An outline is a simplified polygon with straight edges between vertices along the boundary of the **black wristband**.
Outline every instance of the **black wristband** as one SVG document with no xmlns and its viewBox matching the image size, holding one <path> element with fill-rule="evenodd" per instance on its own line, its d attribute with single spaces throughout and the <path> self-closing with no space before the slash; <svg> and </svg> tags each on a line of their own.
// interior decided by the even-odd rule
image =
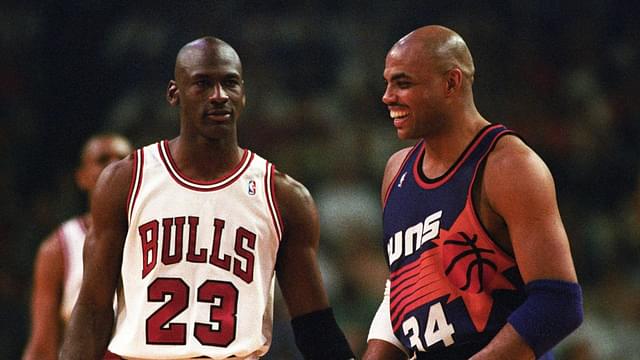
<svg viewBox="0 0 640 360">
<path fill-rule="evenodd" d="M 306 360 L 322 360 L 333 359 L 337 360 L 354 359 L 355 357 L 342 331 L 339 327 L 335 319 L 331 308 L 316 311 L 293 318 L 291 322 L 295 338 L 296 344 Z"/>
</svg>

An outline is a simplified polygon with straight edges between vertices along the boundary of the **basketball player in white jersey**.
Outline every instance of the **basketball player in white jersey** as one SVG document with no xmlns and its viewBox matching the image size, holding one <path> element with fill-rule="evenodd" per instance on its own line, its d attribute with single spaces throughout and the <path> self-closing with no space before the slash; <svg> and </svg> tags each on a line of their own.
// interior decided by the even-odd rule
<svg viewBox="0 0 640 360">
<path fill-rule="evenodd" d="M 81 286 L 83 269 L 82 260 L 82 251 L 86 233 L 91 221 L 89 214 L 85 213 L 64 222 L 50 235 L 40 245 L 34 266 L 34 279 L 32 291 L 31 320 L 31 335 L 23 356 L 23 360 L 39 360 L 56 359 L 65 325 L 68 321 Z M 100 134 L 90 138 L 83 147 L 80 158 L 80 162 L 75 174 L 76 185 L 90 196 L 94 188 L 100 173 L 108 164 L 123 158 L 133 151 L 128 139 L 116 134 Z"/>
<path fill-rule="evenodd" d="M 351 359 L 353 354 L 334 318 L 323 285 L 316 258 L 319 239 L 318 215 L 312 198 L 305 187 L 290 177 L 274 169 L 273 165 L 253 152 L 238 145 L 236 124 L 245 105 L 241 60 L 233 48 L 217 38 L 205 37 L 185 45 L 177 55 L 174 80 L 169 81 L 167 101 L 180 109 L 180 134 L 175 139 L 161 141 L 138 150 L 131 156 L 108 167 L 100 178 L 92 202 L 93 227 L 86 241 L 87 264 L 82 287 L 61 352 L 61 359 L 99 359 L 106 349 L 124 359 L 187 359 L 191 358 L 234 359 L 257 359 L 268 351 L 271 340 L 274 279 L 276 275 L 290 313 L 297 345 L 306 359 Z M 118 300 L 117 313 L 114 320 L 110 299 L 115 291 Z"/>
</svg>

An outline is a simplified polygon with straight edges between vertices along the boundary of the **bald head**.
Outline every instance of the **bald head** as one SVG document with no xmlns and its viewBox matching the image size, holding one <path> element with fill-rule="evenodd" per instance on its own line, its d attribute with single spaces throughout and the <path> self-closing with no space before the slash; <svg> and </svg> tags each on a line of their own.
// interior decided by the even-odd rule
<svg viewBox="0 0 640 360">
<path fill-rule="evenodd" d="M 227 43 L 222 40 L 215 37 L 208 36 L 200 38 L 188 43 L 181 48 L 176 58 L 174 74 L 176 79 L 178 79 L 183 70 L 208 62 L 211 63 L 225 63 L 230 62 L 237 66 L 237 69 L 241 76 L 242 68 L 240 59 L 236 51 Z"/>
<path fill-rule="evenodd" d="M 468 80 L 472 83 L 475 71 L 473 60 L 470 52 L 466 44 L 460 35 L 448 28 L 437 25 L 430 25 L 416 29 L 399 40 L 392 48 L 389 53 L 396 51 L 407 51 L 409 48 L 414 50 L 412 54 L 425 58 L 431 62 L 435 68 L 441 71 L 447 71 L 458 67 Z"/>
</svg>

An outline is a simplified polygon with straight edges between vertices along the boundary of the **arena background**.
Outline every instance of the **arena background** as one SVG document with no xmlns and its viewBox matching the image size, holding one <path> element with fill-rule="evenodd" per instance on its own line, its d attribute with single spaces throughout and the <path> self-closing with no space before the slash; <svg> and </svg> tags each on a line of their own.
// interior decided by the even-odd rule
<svg viewBox="0 0 640 360">
<path fill-rule="evenodd" d="M 381 296 L 386 270 L 381 251 L 379 189 L 384 163 L 393 150 L 411 144 L 399 142 L 380 98 L 384 89 L 382 73 L 386 51 L 400 36 L 421 25 L 437 23 L 454 28 L 466 39 L 476 61 L 475 103 L 487 119 L 513 127 L 541 154 L 555 176 L 561 209 L 585 296 L 585 323 L 557 349 L 558 359 L 640 359 L 640 252 L 639 119 L 640 7 L 637 2 L 608 0 L 562 1 L 335 1 L 186 1 L 178 2 L 73 0 L 17 1 L 4 1 L 0 15 L 0 217 L 0 359 L 18 359 L 28 335 L 28 312 L 33 258 L 39 242 L 61 221 L 84 210 L 84 200 L 72 181 L 80 145 L 90 135 L 99 131 L 122 131 L 138 146 L 177 134 L 178 116 L 164 101 L 165 86 L 172 75 L 174 56 L 183 43 L 206 34 L 222 37 L 237 49 L 244 62 L 248 105 L 240 125 L 241 144 L 258 152 L 307 185 L 316 200 L 322 219 L 321 266 L 337 317 L 359 355 L 363 350 L 368 326 Z M 279 300 L 271 359 L 300 359 L 292 342 L 286 313 Z"/>
</svg>

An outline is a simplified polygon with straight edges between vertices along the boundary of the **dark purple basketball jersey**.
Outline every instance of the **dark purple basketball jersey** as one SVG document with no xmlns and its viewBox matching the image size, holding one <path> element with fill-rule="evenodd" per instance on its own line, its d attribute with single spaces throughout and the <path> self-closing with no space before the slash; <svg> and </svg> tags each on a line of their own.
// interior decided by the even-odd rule
<svg viewBox="0 0 640 360">
<path fill-rule="evenodd" d="M 474 182 L 481 173 L 484 160 L 500 137 L 513 132 L 501 125 L 489 125 L 481 130 L 450 169 L 438 179 L 427 179 L 421 169 L 425 150 L 424 141 L 419 141 L 408 154 L 387 191 L 383 213 L 384 247 L 390 270 L 390 316 L 394 332 L 405 347 L 416 353 L 418 359 L 466 359 L 486 345 L 505 324 L 510 313 L 525 300 L 524 286 L 514 259 L 492 240 L 481 223 L 475 211 L 471 193 Z"/>
</svg>

